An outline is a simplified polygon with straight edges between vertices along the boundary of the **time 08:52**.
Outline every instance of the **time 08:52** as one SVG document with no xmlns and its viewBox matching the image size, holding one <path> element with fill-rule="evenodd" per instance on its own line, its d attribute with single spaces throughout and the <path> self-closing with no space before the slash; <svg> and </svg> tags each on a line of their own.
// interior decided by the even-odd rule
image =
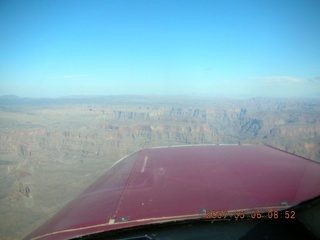
<svg viewBox="0 0 320 240">
<path fill-rule="evenodd" d="M 270 210 L 266 213 L 261 213 L 260 211 L 254 210 L 250 213 L 240 210 L 226 211 L 228 210 L 223 211 L 207 210 L 206 213 L 206 218 L 209 219 L 221 219 L 232 218 L 236 220 L 241 219 L 291 219 L 295 219 L 295 211 L 293 210 L 282 211 Z"/>
</svg>

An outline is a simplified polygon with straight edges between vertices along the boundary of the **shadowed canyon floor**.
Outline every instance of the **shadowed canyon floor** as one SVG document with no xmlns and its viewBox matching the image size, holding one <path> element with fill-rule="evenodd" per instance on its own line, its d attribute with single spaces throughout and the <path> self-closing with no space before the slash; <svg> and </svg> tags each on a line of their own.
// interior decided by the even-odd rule
<svg viewBox="0 0 320 240">
<path fill-rule="evenodd" d="M 33 99 L 9 97 L 0 97 L 0 176 L 1 180 L 0 203 L 0 239 L 21 239 L 49 218 L 102 174 L 116 161 L 124 156 L 142 148 L 161 146 L 199 144 L 242 144 L 246 143 L 257 144 L 267 144 L 298 155 L 320 162 L 320 99 L 232 99 L 210 98 L 114 96 L 115 97 L 105 97 L 47 99 Z"/>
</svg>

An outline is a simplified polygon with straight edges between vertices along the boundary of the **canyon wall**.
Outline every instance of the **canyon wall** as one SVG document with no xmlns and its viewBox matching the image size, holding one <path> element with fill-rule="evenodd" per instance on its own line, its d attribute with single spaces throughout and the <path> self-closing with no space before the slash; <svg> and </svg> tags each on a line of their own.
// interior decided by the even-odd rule
<svg viewBox="0 0 320 240">
<path fill-rule="evenodd" d="M 120 96 L 82 99 L 57 99 L 53 100 L 19 99 L 12 101 L 0 99 L 0 168 L 1 184 L 0 203 L 1 223 L 0 239 L 20 238 L 46 220 L 68 201 L 78 194 L 119 159 L 142 148 L 161 146 L 200 144 L 266 144 L 320 162 L 320 101 L 316 99 L 239 99 L 158 97 L 157 98 Z M 20 224 L 18 230 L 15 224 Z"/>
</svg>

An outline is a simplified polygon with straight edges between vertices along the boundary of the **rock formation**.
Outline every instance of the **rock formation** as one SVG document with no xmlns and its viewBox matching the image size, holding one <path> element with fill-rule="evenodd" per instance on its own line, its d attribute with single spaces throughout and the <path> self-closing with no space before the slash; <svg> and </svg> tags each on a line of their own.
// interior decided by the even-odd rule
<svg viewBox="0 0 320 240">
<path fill-rule="evenodd" d="M 220 144 L 224 143 L 239 144 L 267 144 L 316 161 L 320 161 L 320 101 L 316 99 L 253 99 L 239 100 L 210 98 L 204 99 L 121 97 L 106 97 L 102 98 L 48 100 L 44 102 L 24 99 L 0 102 L 0 151 L 1 155 L 0 164 L 1 187 L 0 202 L 0 213 L 6 213 L 10 208 L 13 213 L 1 228 L 13 229 L 13 221 L 19 221 L 19 213 L 26 211 L 43 219 L 51 215 L 65 202 L 72 198 L 104 172 L 118 159 L 141 148 L 185 144 Z M 32 230 L 31 224 L 24 232 Z M 23 221 L 31 221 L 32 217 Z"/>
</svg>

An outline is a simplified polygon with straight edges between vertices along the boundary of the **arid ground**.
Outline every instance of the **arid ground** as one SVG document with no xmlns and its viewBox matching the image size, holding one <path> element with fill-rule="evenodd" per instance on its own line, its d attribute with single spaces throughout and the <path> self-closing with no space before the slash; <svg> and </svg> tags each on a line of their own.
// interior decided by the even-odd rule
<svg viewBox="0 0 320 240">
<path fill-rule="evenodd" d="M 245 99 L 238 99 L 175 97 L 160 97 L 125 96 L 48 99 L 32 99 L 7 96 L 0 98 L 0 190 L 0 239 L 21 239 L 49 218 L 102 174 L 117 160 L 139 149 L 157 146 L 200 144 L 241 144 L 245 143 L 258 144 L 267 144 L 298 155 L 320 162 L 320 99 L 269 99 L 265 98 Z"/>
</svg>

